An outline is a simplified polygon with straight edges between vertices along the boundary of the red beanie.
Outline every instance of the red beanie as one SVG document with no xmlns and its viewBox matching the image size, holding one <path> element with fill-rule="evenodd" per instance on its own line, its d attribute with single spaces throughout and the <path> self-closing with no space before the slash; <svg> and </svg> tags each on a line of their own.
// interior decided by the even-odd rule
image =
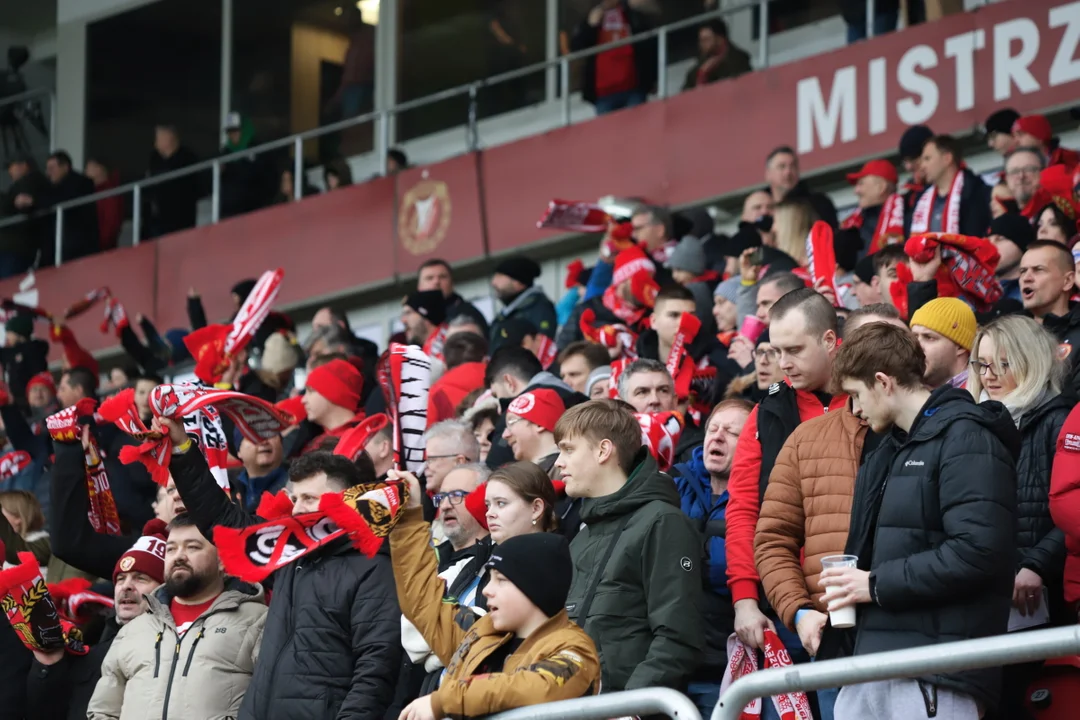
<svg viewBox="0 0 1080 720">
<path fill-rule="evenodd" d="M 27 391 L 36 385 L 41 385 L 49 389 L 49 390 L 54 396 L 57 390 L 55 382 L 51 373 L 47 371 L 44 371 L 33 376 L 27 383 L 26 387 Z"/>
<path fill-rule="evenodd" d="M 1052 129 L 1050 124 L 1046 117 L 1042 115 L 1029 115 L 1018 118 L 1014 123 L 1012 127 L 1012 133 L 1022 132 L 1036 137 L 1043 145 L 1049 145 L 1052 139 Z"/>
<path fill-rule="evenodd" d="M 553 390 L 541 388 L 524 393 L 515 398 L 509 406 L 507 411 L 533 423 L 550 432 L 554 432 L 555 426 L 559 418 L 565 411 L 565 406 L 560 396 Z"/>
<path fill-rule="evenodd" d="M 465 496 L 464 503 L 466 509 L 481 526 L 487 531 L 488 525 L 486 516 L 487 512 L 486 499 L 486 482 Z"/>
<path fill-rule="evenodd" d="M 363 377 L 359 370 L 353 365 L 343 359 L 335 359 L 313 370 L 308 374 L 305 386 L 317 392 L 333 404 L 355 412 L 359 406 L 363 384 Z"/>
<path fill-rule="evenodd" d="M 633 278 L 639 273 L 646 273 L 650 278 L 655 271 L 655 266 L 641 247 L 634 246 L 620 252 L 615 258 L 614 265 L 612 285 L 618 285 Z"/>
<path fill-rule="evenodd" d="M 164 582 L 164 568 L 166 537 L 166 524 L 158 519 L 152 519 L 146 523 L 143 529 L 143 534 L 128 551 L 123 554 L 117 562 L 112 577 L 114 584 L 117 576 L 122 572 L 140 572 L 159 582 Z"/>
</svg>

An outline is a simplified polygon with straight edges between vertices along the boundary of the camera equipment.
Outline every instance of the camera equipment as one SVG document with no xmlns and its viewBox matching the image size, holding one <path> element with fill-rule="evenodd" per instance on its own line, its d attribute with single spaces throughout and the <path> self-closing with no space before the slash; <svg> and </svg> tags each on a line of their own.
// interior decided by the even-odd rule
<svg viewBox="0 0 1080 720">
<path fill-rule="evenodd" d="M 5 159 L 31 155 L 31 146 L 26 130 L 27 125 L 48 140 L 49 132 L 39 100 L 33 99 L 0 106 L 0 141 Z M 8 48 L 8 68 L 0 73 L 0 100 L 19 95 L 27 91 L 27 85 L 20 71 L 29 59 L 29 50 L 21 45 Z"/>
</svg>

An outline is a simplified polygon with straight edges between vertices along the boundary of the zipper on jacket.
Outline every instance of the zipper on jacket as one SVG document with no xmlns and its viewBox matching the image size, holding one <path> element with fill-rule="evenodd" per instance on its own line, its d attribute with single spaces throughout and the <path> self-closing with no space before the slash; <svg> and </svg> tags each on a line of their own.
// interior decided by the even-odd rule
<svg viewBox="0 0 1080 720">
<path fill-rule="evenodd" d="M 204 630 L 202 627 L 196 636 L 190 649 L 183 673 L 182 672 L 182 677 L 186 677 L 188 674 L 195 650 L 198 643 L 204 634 Z"/>
<path fill-rule="evenodd" d="M 163 636 L 163 632 L 158 632 L 156 636 L 155 649 L 155 662 L 153 678 L 158 679 L 160 662 L 160 649 Z"/>
<path fill-rule="evenodd" d="M 171 691 L 176 668 L 180 657 L 181 641 L 181 636 L 177 634 L 173 660 L 170 670 L 164 698 L 162 720 L 167 720 Z"/>
</svg>

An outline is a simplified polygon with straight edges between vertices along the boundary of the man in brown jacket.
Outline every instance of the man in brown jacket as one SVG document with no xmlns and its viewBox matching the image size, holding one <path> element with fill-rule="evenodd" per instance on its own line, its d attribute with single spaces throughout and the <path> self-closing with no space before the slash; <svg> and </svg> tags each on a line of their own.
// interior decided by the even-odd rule
<svg viewBox="0 0 1080 720">
<path fill-rule="evenodd" d="M 786 626 L 797 632 L 804 647 L 811 656 L 817 656 L 828 617 L 819 580 L 822 558 L 829 555 L 842 554 L 846 543 L 855 481 L 868 433 L 868 427 L 846 408 L 803 422 L 789 437 L 780 452 L 769 478 L 755 533 L 755 562 L 768 600 Z M 904 327 L 895 308 L 884 304 L 875 304 L 853 312 L 844 325 L 846 335 L 867 322 L 885 322 Z M 837 691 L 819 690 L 819 704 L 831 707 Z"/>
</svg>

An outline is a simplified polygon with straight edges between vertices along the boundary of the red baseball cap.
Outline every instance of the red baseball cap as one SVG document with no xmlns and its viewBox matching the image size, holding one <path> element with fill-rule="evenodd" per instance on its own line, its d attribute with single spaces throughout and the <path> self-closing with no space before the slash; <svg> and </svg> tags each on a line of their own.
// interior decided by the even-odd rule
<svg viewBox="0 0 1080 720">
<path fill-rule="evenodd" d="M 1015 121 L 1012 127 L 1012 133 L 1022 132 L 1036 137 L 1043 145 L 1048 145 L 1051 141 L 1053 135 L 1051 126 L 1046 117 L 1042 115 L 1030 115 L 1021 117 Z"/>
<path fill-rule="evenodd" d="M 533 423 L 550 432 L 554 432 L 555 426 L 559 418 L 565 411 L 565 406 L 560 396 L 553 390 L 541 388 L 521 394 L 511 402 L 507 411 Z"/>
<path fill-rule="evenodd" d="M 887 160 L 881 159 L 875 159 L 865 163 L 861 170 L 855 173 L 850 173 L 846 176 L 849 183 L 854 184 L 860 179 L 867 176 L 876 176 L 884 179 L 893 184 L 898 183 L 898 175 L 896 170 L 892 163 Z"/>
</svg>

